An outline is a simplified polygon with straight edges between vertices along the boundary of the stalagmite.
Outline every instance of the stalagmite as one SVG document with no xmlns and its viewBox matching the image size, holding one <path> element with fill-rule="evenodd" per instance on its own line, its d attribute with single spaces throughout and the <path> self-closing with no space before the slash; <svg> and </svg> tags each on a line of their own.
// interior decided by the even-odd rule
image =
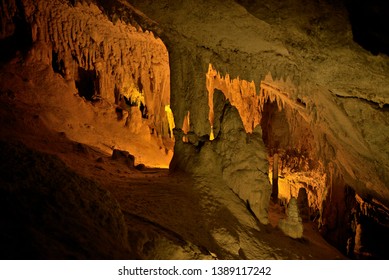
<svg viewBox="0 0 389 280">
<path fill-rule="evenodd" d="M 292 197 L 289 202 L 286 212 L 287 218 L 285 219 L 280 219 L 278 225 L 278 226 L 284 233 L 285 234 L 291 237 L 296 239 L 298 238 L 302 238 L 303 234 L 303 226 L 301 218 L 299 214 L 299 212 L 296 198 Z"/>
<path fill-rule="evenodd" d="M 267 207 L 271 198 L 291 202 L 287 221 L 294 220 L 293 197 L 297 197 L 300 217 L 309 222 L 309 213 L 326 238 L 342 249 L 350 239 L 347 251 L 357 255 L 368 255 L 366 237 L 373 236 L 381 246 L 388 228 L 389 183 L 388 170 L 388 69 L 387 57 L 381 54 L 373 55 L 353 42 L 353 35 L 346 9 L 329 3 L 334 1 L 305 1 L 304 10 L 310 13 L 300 13 L 297 1 L 290 1 L 281 8 L 271 0 L 256 6 L 260 1 L 225 1 L 222 6 L 215 1 L 167 1 L 27 0 L 2 0 L 0 6 L 2 46 L 8 47 L 1 60 L 3 67 L 1 97 L 24 95 L 22 99 L 50 129 L 59 130 L 71 140 L 84 140 L 105 152 L 113 149 L 128 150 L 138 158 L 139 147 L 154 144 L 153 149 L 148 155 L 152 160 L 170 155 L 173 148 L 173 132 L 177 140 L 173 167 L 193 173 L 215 184 L 224 194 L 232 190 L 262 223 L 267 223 Z M 172 99 L 170 104 L 170 82 L 172 82 Z M 172 109 L 176 115 L 177 126 L 176 130 Z M 169 62 L 172 70 L 172 78 L 169 72 Z M 162 166 L 167 167 L 167 159 Z"/>
</svg>

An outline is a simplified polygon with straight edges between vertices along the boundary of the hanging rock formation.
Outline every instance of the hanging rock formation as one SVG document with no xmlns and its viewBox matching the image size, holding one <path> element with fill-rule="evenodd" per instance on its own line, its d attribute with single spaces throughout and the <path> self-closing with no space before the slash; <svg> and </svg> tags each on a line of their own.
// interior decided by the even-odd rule
<svg viewBox="0 0 389 280">
<path fill-rule="evenodd" d="M 66 133 L 72 140 L 95 146 L 109 153 L 115 148 L 129 151 L 135 155 L 138 161 L 150 166 L 167 167 L 172 156 L 174 142 L 172 130 L 175 126 L 173 112 L 168 110 L 170 103 L 170 77 L 168 52 L 162 41 L 151 32 L 145 31 L 135 22 L 125 22 L 118 18 L 110 19 L 102 6 L 92 1 L 32 1 L 28 0 L 18 1 L 11 0 L 2 2 L 2 32 L 0 38 L 5 51 L 4 59 L 18 57 L 27 72 L 29 68 L 36 68 L 36 76 L 25 79 L 34 82 L 26 83 L 25 89 L 40 96 L 34 97 L 31 93 L 32 106 L 38 106 L 49 96 L 58 108 L 69 116 L 62 120 L 52 113 L 57 109 L 43 108 L 41 114 L 47 120 L 47 124 L 54 129 Z M 53 82 L 52 86 L 47 84 L 47 94 L 42 94 L 36 84 L 43 84 L 43 79 L 39 75 L 50 77 Z M 78 94 L 82 99 L 72 99 L 72 94 Z M 139 143 L 144 147 L 136 149 L 133 143 Z M 16 90 L 10 82 L 9 90 Z M 102 135 L 96 139 L 95 133 Z"/>
<path fill-rule="evenodd" d="M 19 5 L 19 11 L 14 1 L 9 1 L 4 7 L 4 13 L 1 38 L 5 39 L 12 36 L 16 28 L 16 24 L 9 19 L 13 17 L 22 16 L 25 23 L 30 29 L 32 45 L 28 53 L 27 61 L 31 64 L 38 62 L 50 65 L 67 80 L 75 82 L 80 95 L 90 100 L 103 99 L 112 104 L 119 104 L 125 97 L 129 106 L 147 107 L 147 115 L 143 114 L 149 127 L 159 135 L 169 137 L 169 124 L 164 108 L 170 103 L 170 78 L 168 53 L 163 43 L 150 32 L 143 32 L 140 27 L 137 28 L 118 19 L 112 23 L 96 4 L 86 1 L 75 1 L 74 6 L 65 1 L 38 1 L 22 0 Z M 138 116 L 130 121 L 141 123 L 143 119 Z M 122 109 L 129 109 L 122 105 Z"/>
</svg>

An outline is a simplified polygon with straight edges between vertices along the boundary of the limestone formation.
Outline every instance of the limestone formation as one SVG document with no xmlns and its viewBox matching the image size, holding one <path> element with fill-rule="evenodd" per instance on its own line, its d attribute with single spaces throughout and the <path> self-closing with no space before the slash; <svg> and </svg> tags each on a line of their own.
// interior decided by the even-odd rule
<svg viewBox="0 0 389 280">
<path fill-rule="evenodd" d="M 169 136 L 169 122 L 164 109 L 170 102 L 170 77 L 168 53 L 163 43 L 150 32 L 145 32 L 119 20 L 113 24 L 96 4 L 81 1 L 77 1 L 73 7 L 68 1 L 22 0 L 21 4 L 24 8 L 26 20 L 31 27 L 32 47 L 29 51 L 28 63 L 41 62 L 51 66 L 67 80 L 75 82 L 80 94 L 88 99 L 102 98 L 113 104 L 125 97 L 129 103 L 138 106 L 146 106 L 148 111 L 147 120 L 150 126 L 154 128 L 159 135 Z M 15 29 L 14 23 L 10 19 L 16 14 L 21 12 L 16 9 L 15 1 L 11 0 L 5 7 L 5 14 L 2 27 L 1 38 L 10 37 Z"/>
<path fill-rule="evenodd" d="M 288 205 L 286 212 L 287 217 L 284 219 L 280 219 L 278 225 L 278 226 L 284 233 L 285 234 L 291 237 L 296 239 L 298 238 L 302 238 L 303 234 L 303 227 L 302 220 L 299 214 L 298 206 L 296 198 L 292 197 L 289 202 Z"/>
<path fill-rule="evenodd" d="M 298 1 L 288 1 L 289 5 L 297 8 L 293 11 L 279 7 L 278 12 L 283 12 L 285 18 L 279 21 L 279 17 L 258 1 L 225 1 L 225 5 L 219 5 L 214 1 L 188 1 L 172 4 L 174 8 L 164 10 L 166 4 L 133 0 L 133 4 L 152 18 L 158 18 L 158 26 L 146 25 L 165 37 L 169 51 L 172 74 L 172 109 L 181 125 L 187 112 L 191 113 L 191 130 L 200 137 L 210 135 L 215 117 L 212 112 L 212 96 L 214 88 L 220 89 L 237 109 L 246 130 L 250 131 L 253 122 L 262 124 L 262 134 L 267 141 L 266 147 L 278 145 L 282 148 L 280 167 L 280 193 L 297 196 L 300 185 L 306 184 L 310 207 L 315 211 L 322 213 L 323 206 L 331 208 L 336 198 L 330 196 L 332 187 L 339 187 L 338 178 L 344 178 L 343 183 L 353 187 L 356 191 L 376 198 L 389 206 L 387 155 L 389 147 L 386 143 L 388 136 L 388 118 L 384 108 L 389 103 L 387 86 L 388 74 L 387 58 L 383 55 L 373 56 L 354 43 L 346 11 L 314 2 L 302 4 Z M 194 147 L 178 145 L 175 151 L 175 165 L 180 164 L 184 168 L 190 160 Z M 317 15 L 315 25 L 306 12 L 301 12 L 301 6 Z M 270 117 L 259 119 L 256 105 L 262 108 Z M 202 10 L 211 10 L 215 13 L 199 19 Z M 246 2 L 245 9 L 241 9 L 237 2 Z M 338 216 L 338 224 L 345 223 L 343 216 Z M 265 1 L 270 7 L 277 4 L 273 1 Z M 329 17 L 324 16 L 327 12 L 337 10 Z M 320 216 L 319 223 L 326 223 L 326 219 Z M 252 80 L 255 84 L 257 96 L 253 92 Z M 187 11 L 178 16 L 180 9 Z M 247 96 L 248 102 L 242 101 Z"/>
<path fill-rule="evenodd" d="M 247 135 L 237 109 L 223 98 L 217 98 L 221 104 L 222 110 L 217 111 L 221 114 L 214 117 L 219 120 L 220 126 L 220 131 L 214 140 L 202 139 L 203 145 L 194 145 L 177 141 L 175 147 L 175 155 L 171 164 L 172 169 L 180 169 L 201 176 L 216 176 L 223 179 L 226 185 L 243 200 L 248 202 L 251 209 L 258 219 L 264 224 L 268 224 L 268 207 L 271 191 L 270 184 L 265 174 L 264 174 L 268 168 L 268 164 L 265 155 L 260 126 L 256 127 L 252 134 Z M 177 131 L 176 139 L 181 139 Z"/>
</svg>

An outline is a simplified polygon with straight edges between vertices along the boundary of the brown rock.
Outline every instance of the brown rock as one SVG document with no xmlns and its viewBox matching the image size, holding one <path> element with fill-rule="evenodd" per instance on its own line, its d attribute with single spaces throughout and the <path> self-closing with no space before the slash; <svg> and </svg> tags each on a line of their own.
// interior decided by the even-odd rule
<svg viewBox="0 0 389 280">
<path fill-rule="evenodd" d="M 114 149 L 112 155 L 112 160 L 121 161 L 123 162 L 130 167 L 134 167 L 135 159 L 135 157 L 129 153 L 129 152 L 116 149 Z"/>
</svg>

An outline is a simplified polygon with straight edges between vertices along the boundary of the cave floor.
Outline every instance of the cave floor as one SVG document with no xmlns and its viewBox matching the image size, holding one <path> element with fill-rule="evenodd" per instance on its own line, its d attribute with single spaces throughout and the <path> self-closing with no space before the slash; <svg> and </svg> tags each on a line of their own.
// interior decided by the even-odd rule
<svg viewBox="0 0 389 280">
<path fill-rule="evenodd" d="M 41 106 L 50 107 L 50 100 L 44 105 L 40 103 L 31 103 L 26 89 L 18 88 L 13 91 L 2 91 L 0 95 L 0 140 L 21 142 L 33 150 L 57 156 L 69 167 L 79 175 L 93 180 L 109 191 L 119 204 L 127 224 L 129 244 L 133 252 L 128 255 L 146 259 L 345 259 L 343 255 L 327 243 L 319 234 L 315 225 L 311 223 L 304 224 L 304 237 L 300 240 L 295 240 L 285 236 L 276 226 L 278 219 L 284 216 L 283 208 L 271 204 L 269 210 L 270 225 L 262 225 L 251 213 L 243 202 L 218 178 L 192 177 L 186 174 L 172 173 L 165 169 L 151 168 L 137 169 L 128 167 L 124 162 L 111 160 L 111 155 L 97 147 L 76 142 L 69 139 L 66 132 L 59 132 L 47 126 L 47 119 L 41 116 Z M 57 120 L 65 120 L 68 116 L 60 110 L 53 112 Z M 53 99 L 52 103 L 58 107 L 58 99 Z M 31 81 L 26 80 L 27 87 Z M 92 127 L 98 124 L 90 123 Z M 96 132 L 96 138 L 101 137 Z"/>
<path fill-rule="evenodd" d="M 109 191 L 118 202 L 125 217 L 129 234 L 129 242 L 132 248 L 141 258 L 156 259 L 320 259 L 344 259 L 345 257 L 322 238 L 313 223 L 305 223 L 304 228 L 304 237 L 300 240 L 295 240 L 285 236 L 276 226 L 278 218 L 285 216 L 281 207 L 271 204 L 269 210 L 270 225 L 262 225 L 253 216 L 240 199 L 217 178 L 209 179 L 188 176 L 187 174 L 173 173 L 166 169 L 146 168 L 139 170 L 129 167 L 123 162 L 111 160 L 111 156 L 96 148 L 68 140 L 64 134 L 52 131 L 46 128 L 37 115 L 17 105 L 11 106 L 3 95 L 1 105 L 2 124 L 0 132 L 1 140 L 22 142 L 31 149 L 58 156 L 63 162 L 78 174 L 93 180 Z"/>
<path fill-rule="evenodd" d="M 142 170 L 131 169 L 122 163 L 110 160 L 110 156 L 106 155 L 104 161 L 96 163 L 96 158 L 101 158 L 101 155 L 82 157 L 78 154 L 63 153 L 61 157 L 67 164 L 82 175 L 98 182 L 111 193 L 118 202 L 125 216 L 129 232 L 130 243 L 135 251 L 145 258 L 158 259 L 191 259 L 196 258 L 247 259 L 344 259 L 343 255 L 327 243 L 320 235 L 315 224 L 311 223 L 304 223 L 304 237 L 300 240 L 295 240 L 284 235 L 276 226 L 278 219 L 285 216 L 283 208 L 277 205 L 271 204 L 269 210 L 270 225 L 262 225 L 251 214 L 242 201 L 216 178 L 210 182 L 203 178 L 197 177 L 193 178 L 185 174 L 176 173 L 172 174 L 166 169 L 152 169 L 146 168 Z M 83 168 L 79 168 L 81 161 Z"/>
<path fill-rule="evenodd" d="M 156 231 L 165 238 L 176 244 L 180 244 L 184 249 L 175 248 L 173 254 L 175 258 L 204 258 L 203 254 L 211 253 L 221 259 L 320 259 L 340 259 L 344 258 L 339 252 L 328 244 L 320 235 L 315 224 L 311 223 L 304 223 L 304 237 L 297 241 L 284 235 L 276 226 L 279 219 L 285 217 L 283 208 L 273 203 L 270 207 L 270 225 L 262 225 L 254 218 L 241 200 L 227 188 L 223 188 L 214 181 L 208 182 L 202 178 L 191 178 L 183 174 L 170 174 L 168 170 L 145 170 L 137 174 L 119 175 L 120 179 L 113 179 L 115 184 L 101 182 L 114 196 L 118 201 L 125 215 L 130 228 L 141 221 L 145 224 L 140 227 L 141 231 L 148 231 L 147 227 L 153 226 Z M 169 258 L 168 253 L 161 252 L 151 257 L 155 258 Z M 189 250 L 199 250 L 202 254 L 195 254 Z M 161 244 L 159 249 L 166 250 Z M 188 249 L 189 244 L 195 245 Z"/>
</svg>

